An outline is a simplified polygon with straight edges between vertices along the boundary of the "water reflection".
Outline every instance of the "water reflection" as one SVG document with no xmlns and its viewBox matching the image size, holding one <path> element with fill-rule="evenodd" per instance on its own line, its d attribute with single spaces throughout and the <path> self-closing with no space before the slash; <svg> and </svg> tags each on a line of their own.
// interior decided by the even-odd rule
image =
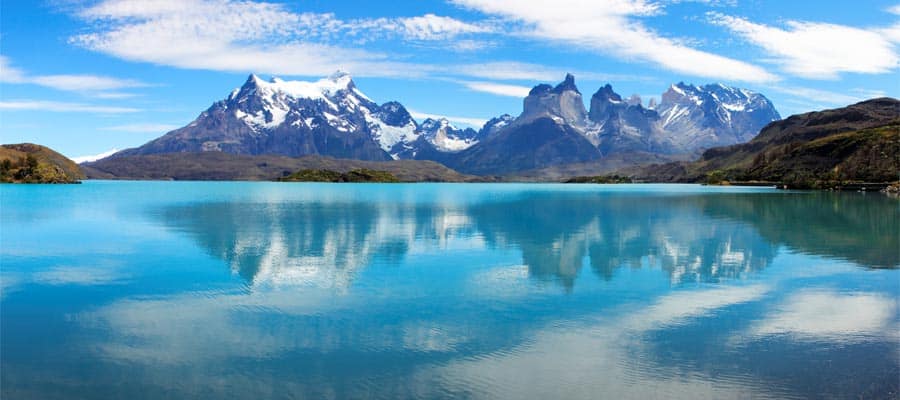
<svg viewBox="0 0 900 400">
<path fill-rule="evenodd" d="M 880 194 L 854 194 L 819 192 L 801 193 L 779 193 L 748 196 L 733 193 L 698 198 L 698 205 L 706 215 L 743 221 L 752 224 L 767 241 L 788 246 L 795 251 L 852 261 L 863 266 L 878 268 L 897 268 L 900 264 L 900 201 Z"/>
<path fill-rule="evenodd" d="M 2 270 L 2 393 L 4 398 L 195 398 L 199 397 L 368 398 L 744 398 L 887 397 L 898 390 L 898 293 L 896 244 L 900 233 L 897 203 L 864 197 L 799 193 L 635 193 L 554 187 L 458 186 L 449 200 L 429 186 L 382 185 L 334 197 L 310 195 L 254 199 L 236 193 L 197 203 L 194 196 L 140 205 L 135 215 L 122 214 L 98 224 L 100 236 L 84 235 L 85 246 L 119 234 L 106 221 L 120 221 L 123 232 L 149 216 L 160 242 L 149 248 L 143 235 L 121 240 L 129 252 L 98 264 L 96 254 L 67 265 L 52 256 L 13 258 L 15 278 Z M 22 240 L 24 251 L 40 254 L 38 246 Z M 161 263 L 172 264 L 165 274 L 153 275 Z M 287 192 L 301 186 L 277 186 Z"/>
<path fill-rule="evenodd" d="M 777 250 L 747 225 L 724 223 L 705 216 L 698 206 L 699 197 L 681 197 L 599 196 L 587 194 L 561 196 L 545 194 L 514 202 L 485 204 L 473 207 L 470 213 L 489 243 L 498 246 L 514 244 L 521 249 L 524 264 L 528 266 L 531 276 L 540 279 L 555 277 L 565 286 L 571 288 L 583 265 L 588 264 L 596 274 L 605 279 L 611 279 L 619 268 L 655 267 L 665 270 L 673 283 L 694 282 L 712 282 L 724 278 L 738 278 L 752 271 L 764 268 Z"/>
<path fill-rule="evenodd" d="M 800 251 L 848 259 L 875 266 L 896 266 L 898 254 L 893 246 L 898 240 L 895 205 L 869 202 L 838 201 L 843 206 L 828 215 L 807 215 L 822 199 L 806 196 L 725 195 L 715 196 L 619 196 L 547 192 L 518 199 L 457 205 L 411 204 L 307 202 L 274 204 L 260 203 L 217 203 L 172 207 L 159 214 L 167 224 L 189 234 L 211 254 L 227 262 L 234 271 L 253 283 L 306 283 L 346 289 L 359 271 L 374 262 L 396 263 L 411 254 L 439 250 L 501 249 L 518 251 L 532 279 L 558 282 L 570 290 L 585 265 L 605 281 L 613 278 L 619 268 L 656 268 L 665 271 L 672 283 L 707 282 L 742 278 L 767 266 L 783 244 Z"/>
</svg>

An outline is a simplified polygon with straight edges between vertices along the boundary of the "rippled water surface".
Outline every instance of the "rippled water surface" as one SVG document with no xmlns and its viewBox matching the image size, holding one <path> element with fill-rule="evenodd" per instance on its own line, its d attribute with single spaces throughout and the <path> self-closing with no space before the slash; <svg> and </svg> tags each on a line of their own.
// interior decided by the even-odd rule
<svg viewBox="0 0 900 400">
<path fill-rule="evenodd" d="M 875 194 L 843 194 L 669 185 L 310 184 L 93 181 L 70 186 L 0 185 L 0 397 L 5 399 L 102 398 L 474 398 L 478 399 L 633 398 L 897 398 L 900 384 L 900 201 Z"/>
</svg>

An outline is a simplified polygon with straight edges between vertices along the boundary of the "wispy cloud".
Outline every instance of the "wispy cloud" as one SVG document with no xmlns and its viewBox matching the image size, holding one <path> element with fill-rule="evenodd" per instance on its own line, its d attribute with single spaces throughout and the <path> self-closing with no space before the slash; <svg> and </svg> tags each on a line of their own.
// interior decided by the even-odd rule
<svg viewBox="0 0 900 400">
<path fill-rule="evenodd" d="M 99 91 L 141 87 L 149 86 L 139 81 L 92 75 L 46 75 L 44 76 L 36 76 L 29 79 L 31 83 L 66 91 L 82 92 L 87 91 Z"/>
<path fill-rule="evenodd" d="M 12 66 L 10 60 L 4 56 L 0 56 L 0 82 L 20 84 L 33 84 L 63 91 L 76 92 L 91 95 L 101 94 L 106 91 L 150 86 L 140 81 L 129 79 L 123 79 L 104 76 L 85 74 L 35 75 L 31 75 L 19 68 Z"/>
<path fill-rule="evenodd" d="M 409 108 L 408 111 L 413 118 L 420 120 L 427 119 L 427 118 L 438 119 L 444 118 L 451 122 L 472 127 L 477 129 L 482 127 L 488 120 L 481 118 L 466 117 L 448 116 L 444 115 L 420 112 Z"/>
<path fill-rule="evenodd" d="M 726 15 L 711 11 L 706 16 L 711 23 L 726 28 L 749 42 L 762 48 L 773 57 L 773 61 L 787 72 L 800 77 L 812 79 L 837 79 L 841 73 L 864 73 L 873 74 L 890 72 L 900 67 L 900 58 L 895 48 L 885 36 L 876 31 L 834 24 L 799 21 L 787 21 L 784 28 L 776 27 L 752 22 L 745 18 Z"/>
<path fill-rule="evenodd" d="M 56 112 L 88 112 L 106 114 L 132 113 L 141 111 L 140 109 L 125 107 L 108 106 L 78 103 L 35 100 L 4 100 L 0 102 L 0 110 L 26 110 Z"/>
<path fill-rule="evenodd" d="M 886 38 L 885 39 L 890 41 L 896 44 L 900 44 L 900 20 L 896 20 L 894 24 L 888 27 L 884 28 L 877 29 L 876 31 Z M 886 11 L 899 17 L 900 17 L 900 4 L 893 6 L 888 8 Z"/>
<path fill-rule="evenodd" d="M 658 65 L 668 70 L 697 76 L 735 81 L 762 82 L 777 81 L 778 77 L 755 65 L 749 63 L 699 50 L 683 44 L 684 40 L 666 37 L 644 26 L 637 18 L 654 15 L 662 12 L 660 4 L 641 0 L 561 0 L 550 2 L 540 0 L 528 1 L 506 0 L 453 0 L 455 4 L 522 24 L 515 34 L 527 37 L 572 45 L 606 54 Z"/>
<path fill-rule="evenodd" d="M 466 34 L 490 32 L 489 27 L 431 14 L 416 17 L 345 20 L 337 19 L 333 14 L 293 13 L 282 5 L 247 1 L 209 0 L 160 1 L 135 3 L 122 0 L 106 0 L 78 12 L 79 17 L 99 28 L 95 31 L 70 37 L 70 42 L 98 52 L 133 61 L 147 62 L 181 68 L 307 76 L 327 75 L 337 69 L 348 70 L 359 76 L 386 76 L 399 77 L 422 76 L 439 67 L 391 60 L 390 55 L 334 44 L 343 40 L 370 40 L 374 38 L 395 35 L 407 40 L 445 40 Z"/>
<path fill-rule="evenodd" d="M 447 17 L 439 16 L 432 14 L 426 14 L 422 16 L 395 19 L 391 21 L 398 28 L 393 28 L 402 33 L 405 37 L 420 40 L 440 40 L 455 37 L 462 34 L 477 33 L 486 33 L 492 31 L 487 25 L 468 23 Z M 390 22 L 381 26 L 391 26 Z"/>
<path fill-rule="evenodd" d="M 472 90 L 482 92 L 503 96 L 518 98 L 523 98 L 528 95 L 530 88 L 525 86 L 512 85 L 506 84 L 501 84 L 490 82 L 468 81 L 461 81 L 459 83 Z"/>
<path fill-rule="evenodd" d="M 133 124 L 128 124 L 105 127 L 100 129 L 107 131 L 111 131 L 135 133 L 159 133 L 161 134 L 179 128 L 179 125 L 169 124 L 147 123 L 131 123 Z"/>
</svg>

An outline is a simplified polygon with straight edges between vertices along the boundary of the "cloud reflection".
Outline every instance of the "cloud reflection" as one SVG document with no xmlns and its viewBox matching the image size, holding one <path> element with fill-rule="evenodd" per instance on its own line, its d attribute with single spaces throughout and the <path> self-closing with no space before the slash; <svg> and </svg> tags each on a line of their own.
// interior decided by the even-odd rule
<svg viewBox="0 0 900 400">
<path fill-rule="evenodd" d="M 898 338 L 897 326 L 893 323 L 897 310 L 896 300 L 879 294 L 862 292 L 852 293 L 840 293 L 828 290 L 805 290 L 791 296 L 750 330 L 753 336 L 789 335 L 796 340 L 848 341 L 871 340 L 882 340 L 885 336 Z"/>
</svg>

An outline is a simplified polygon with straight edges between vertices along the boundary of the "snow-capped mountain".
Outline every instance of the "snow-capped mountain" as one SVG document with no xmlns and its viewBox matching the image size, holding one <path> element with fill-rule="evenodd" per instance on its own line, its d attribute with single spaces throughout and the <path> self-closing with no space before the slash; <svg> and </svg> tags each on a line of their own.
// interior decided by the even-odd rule
<svg viewBox="0 0 900 400">
<path fill-rule="evenodd" d="M 226 98 L 215 103 L 190 124 L 167 134 L 138 148 L 124 151 L 120 155 L 184 152 L 219 151 L 240 154 L 277 154 L 291 156 L 318 154 L 336 157 L 369 160 L 390 160 L 419 138 L 418 125 L 400 103 L 392 101 L 379 106 L 359 90 L 348 73 L 338 72 L 317 82 L 287 81 L 276 78 L 266 81 L 253 74 Z"/>
<path fill-rule="evenodd" d="M 571 73 L 557 86 L 543 84 L 535 86 L 524 100 L 521 114 L 515 118 L 507 114 L 491 119 L 480 130 L 456 128 L 445 118 L 427 119 L 419 125 L 401 103 L 395 101 L 378 104 L 361 92 L 348 74 L 338 72 L 328 77 L 314 82 L 273 79 L 267 81 L 253 75 L 221 101 L 216 102 L 189 124 L 139 147 L 116 153 L 110 157 L 159 153 L 215 151 L 238 154 L 316 155 L 365 160 L 413 159 L 438 161 L 464 172 L 479 173 L 503 173 L 563 164 L 589 162 L 615 154 L 695 154 L 704 148 L 745 142 L 757 134 L 762 127 L 780 117 L 768 100 L 759 94 L 718 84 L 701 86 L 679 84 L 671 86 L 658 105 L 652 100 L 645 109 L 639 96 L 624 99 L 607 84 L 592 95 L 588 111 Z"/>
<path fill-rule="evenodd" d="M 751 140 L 766 124 L 782 119 L 771 103 L 764 95 L 744 89 L 734 88 L 721 84 L 710 84 L 701 86 L 679 83 L 671 86 L 662 96 L 662 100 L 656 109 L 659 115 L 660 128 L 667 133 L 664 139 L 672 146 L 690 151 L 745 142 Z"/>
<path fill-rule="evenodd" d="M 699 86 L 675 84 L 664 94 L 659 105 L 652 99 L 646 109 L 637 95 L 624 100 L 608 83 L 591 96 L 590 111 L 586 110 L 573 76 L 568 74 L 556 87 L 545 84 L 535 86 L 523 102 L 523 111 L 518 117 L 492 120 L 491 133 L 483 137 L 481 142 L 463 151 L 456 158 L 441 161 L 461 171 L 480 174 L 491 173 L 504 173 L 564 164 L 589 162 L 613 155 L 631 154 L 638 158 L 648 154 L 667 155 L 691 155 L 707 148 L 746 142 L 757 134 L 765 125 L 781 118 L 769 100 L 760 94 L 719 84 Z"/>
<path fill-rule="evenodd" d="M 420 128 L 420 132 L 427 141 L 437 150 L 447 152 L 455 152 L 464 150 L 478 143 L 478 132 L 471 128 L 460 129 L 454 126 L 445 118 L 436 119 L 428 118 L 421 123 Z"/>
</svg>

